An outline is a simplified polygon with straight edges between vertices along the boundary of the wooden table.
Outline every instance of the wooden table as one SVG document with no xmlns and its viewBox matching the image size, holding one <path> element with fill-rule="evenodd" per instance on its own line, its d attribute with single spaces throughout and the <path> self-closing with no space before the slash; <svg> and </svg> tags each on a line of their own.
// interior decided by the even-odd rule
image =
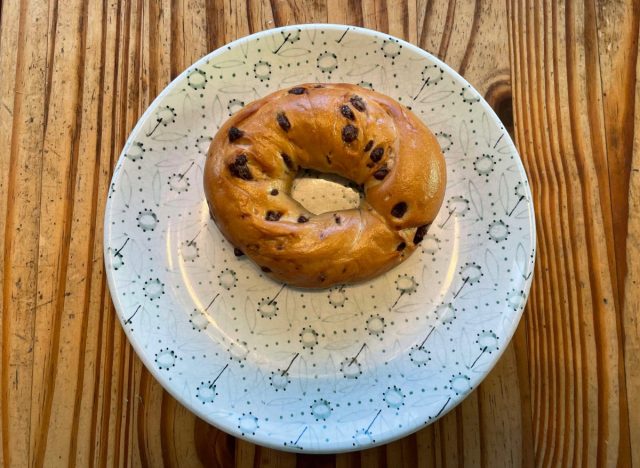
<svg viewBox="0 0 640 468">
<path fill-rule="evenodd" d="M 411 0 L 347 0 L 250 0 L 66 1 L 8 0 L 0 3 L 0 254 L 2 367 L 1 372 L 1 451 L 4 466 L 57 465 L 230 466 L 464 466 L 640 466 L 640 168 L 640 89 L 637 79 L 640 7 L 637 1 Z M 195 417 L 162 390 L 136 357 L 116 318 L 105 280 L 102 251 L 104 205 L 112 170 L 128 134 L 142 112 L 170 80 L 199 57 L 229 41 L 266 28 L 304 22 L 329 22 L 362 25 L 397 35 L 439 56 L 465 76 L 488 100 L 512 131 L 531 181 L 538 224 L 538 256 L 531 298 L 514 340 L 492 374 L 466 401 L 437 423 L 395 443 L 361 452 L 334 456 L 295 455 L 258 447 L 224 434 Z"/>
</svg>

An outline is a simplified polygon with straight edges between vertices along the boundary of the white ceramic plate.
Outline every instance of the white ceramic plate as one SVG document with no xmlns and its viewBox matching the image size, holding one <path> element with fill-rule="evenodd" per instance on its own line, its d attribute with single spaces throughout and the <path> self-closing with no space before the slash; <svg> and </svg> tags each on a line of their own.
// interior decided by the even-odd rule
<svg viewBox="0 0 640 468">
<path fill-rule="evenodd" d="M 519 157 L 507 132 L 481 96 L 451 68 L 421 49 L 383 33 L 339 25 L 303 25 L 270 30 L 235 41 L 199 60 L 173 81 L 148 108 L 132 132 L 115 169 L 106 209 L 104 248 L 109 285 L 120 320 L 139 357 L 168 392 L 201 418 L 234 435 L 276 449 L 311 452 L 336 452 L 366 448 L 407 435 L 448 412 L 481 382 L 504 351 L 521 317 L 530 285 L 535 253 L 535 228 L 529 185 Z M 247 257 L 237 258 L 210 218 L 202 187 L 202 171 L 209 142 L 224 120 L 246 103 L 280 88 L 314 81 L 355 83 L 387 94 L 413 109 L 436 134 L 447 159 L 448 183 L 443 207 L 421 247 L 406 262 L 384 275 L 363 284 L 318 291 L 295 290 L 267 279 Z M 352 203 L 345 188 L 346 199 L 320 200 L 321 204 Z M 312 204 L 314 183 L 299 195 Z"/>
</svg>

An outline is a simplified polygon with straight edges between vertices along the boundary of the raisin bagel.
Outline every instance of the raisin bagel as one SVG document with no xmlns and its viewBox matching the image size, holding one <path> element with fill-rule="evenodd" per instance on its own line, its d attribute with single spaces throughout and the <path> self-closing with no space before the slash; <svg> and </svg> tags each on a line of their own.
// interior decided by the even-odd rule
<svg viewBox="0 0 640 468">
<path fill-rule="evenodd" d="M 291 285 L 310 288 L 320 288 L 368 279 L 386 271 L 406 258 L 422 240 L 442 203 L 446 181 L 445 162 L 436 138 L 412 112 L 389 97 L 349 84 L 305 84 L 289 89 L 281 90 L 251 103 L 230 118 L 217 133 L 210 146 L 204 172 L 204 188 L 212 217 L 225 237 L 235 246 L 237 255 L 246 254 L 272 277 Z M 300 167 L 337 174 L 363 186 L 364 196 L 359 208 L 319 214 L 311 213 L 290 196 L 293 181 Z"/>
</svg>

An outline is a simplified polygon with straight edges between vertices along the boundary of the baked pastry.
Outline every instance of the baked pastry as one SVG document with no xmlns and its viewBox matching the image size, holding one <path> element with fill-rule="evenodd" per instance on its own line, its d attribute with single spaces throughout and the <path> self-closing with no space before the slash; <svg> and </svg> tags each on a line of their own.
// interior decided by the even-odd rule
<svg viewBox="0 0 640 468">
<path fill-rule="evenodd" d="M 251 103 L 230 118 L 220 129 L 210 145 L 204 172 L 204 188 L 212 217 L 223 234 L 236 248 L 236 255 L 246 254 L 273 278 L 298 287 L 321 288 L 368 279 L 388 270 L 408 257 L 423 238 L 441 206 L 446 181 L 445 162 L 436 138 L 412 112 L 387 96 L 349 84 L 305 84 L 276 92 Z M 358 209 L 312 214 L 290 196 L 293 181 L 301 167 L 340 175 L 360 185 L 365 193 Z"/>
</svg>

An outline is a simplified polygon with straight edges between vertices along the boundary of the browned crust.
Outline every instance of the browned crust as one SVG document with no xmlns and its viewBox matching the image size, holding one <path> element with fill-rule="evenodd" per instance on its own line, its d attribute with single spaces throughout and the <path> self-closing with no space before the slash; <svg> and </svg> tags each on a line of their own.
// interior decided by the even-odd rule
<svg viewBox="0 0 640 468">
<path fill-rule="evenodd" d="M 436 138 L 412 112 L 389 97 L 350 84 L 303 84 L 304 94 L 291 94 L 288 87 L 250 104 L 230 118 L 217 133 L 210 146 L 204 173 L 205 192 L 214 220 L 227 239 L 251 258 L 274 278 L 295 286 L 317 288 L 365 280 L 386 271 L 406 258 L 417 246 L 413 243 L 416 228 L 432 223 L 442 203 L 446 181 L 445 162 Z M 288 195 L 298 166 L 338 174 L 364 186 L 366 198 L 359 209 L 312 215 Z M 251 175 L 251 180 L 235 176 L 229 167 L 240 154 L 246 155 L 246 167 Z M 357 138 L 346 144 L 342 132 L 353 138 L 353 129 L 343 130 L 347 124 L 357 128 Z M 229 133 L 231 127 L 239 128 L 244 136 L 230 142 Z M 383 156 L 374 163 L 370 153 L 378 147 L 383 148 Z M 359 96 L 367 108 L 358 111 L 359 103 L 349 101 L 354 96 Z M 278 215 L 277 221 L 266 220 L 269 210 Z M 294 167 L 289 169 L 281 153 L 288 155 Z M 401 211 L 400 202 L 408 206 L 402 217 L 393 216 Z M 377 179 L 384 167 L 389 171 L 381 181 Z M 368 152 L 363 151 L 370 139 L 375 142 Z M 304 223 L 297 222 L 301 214 L 310 220 Z M 278 113 L 284 113 L 287 122 L 277 118 Z M 269 193 L 275 188 L 279 191 L 276 197 Z M 346 105 L 351 112 L 340 108 Z"/>
</svg>

